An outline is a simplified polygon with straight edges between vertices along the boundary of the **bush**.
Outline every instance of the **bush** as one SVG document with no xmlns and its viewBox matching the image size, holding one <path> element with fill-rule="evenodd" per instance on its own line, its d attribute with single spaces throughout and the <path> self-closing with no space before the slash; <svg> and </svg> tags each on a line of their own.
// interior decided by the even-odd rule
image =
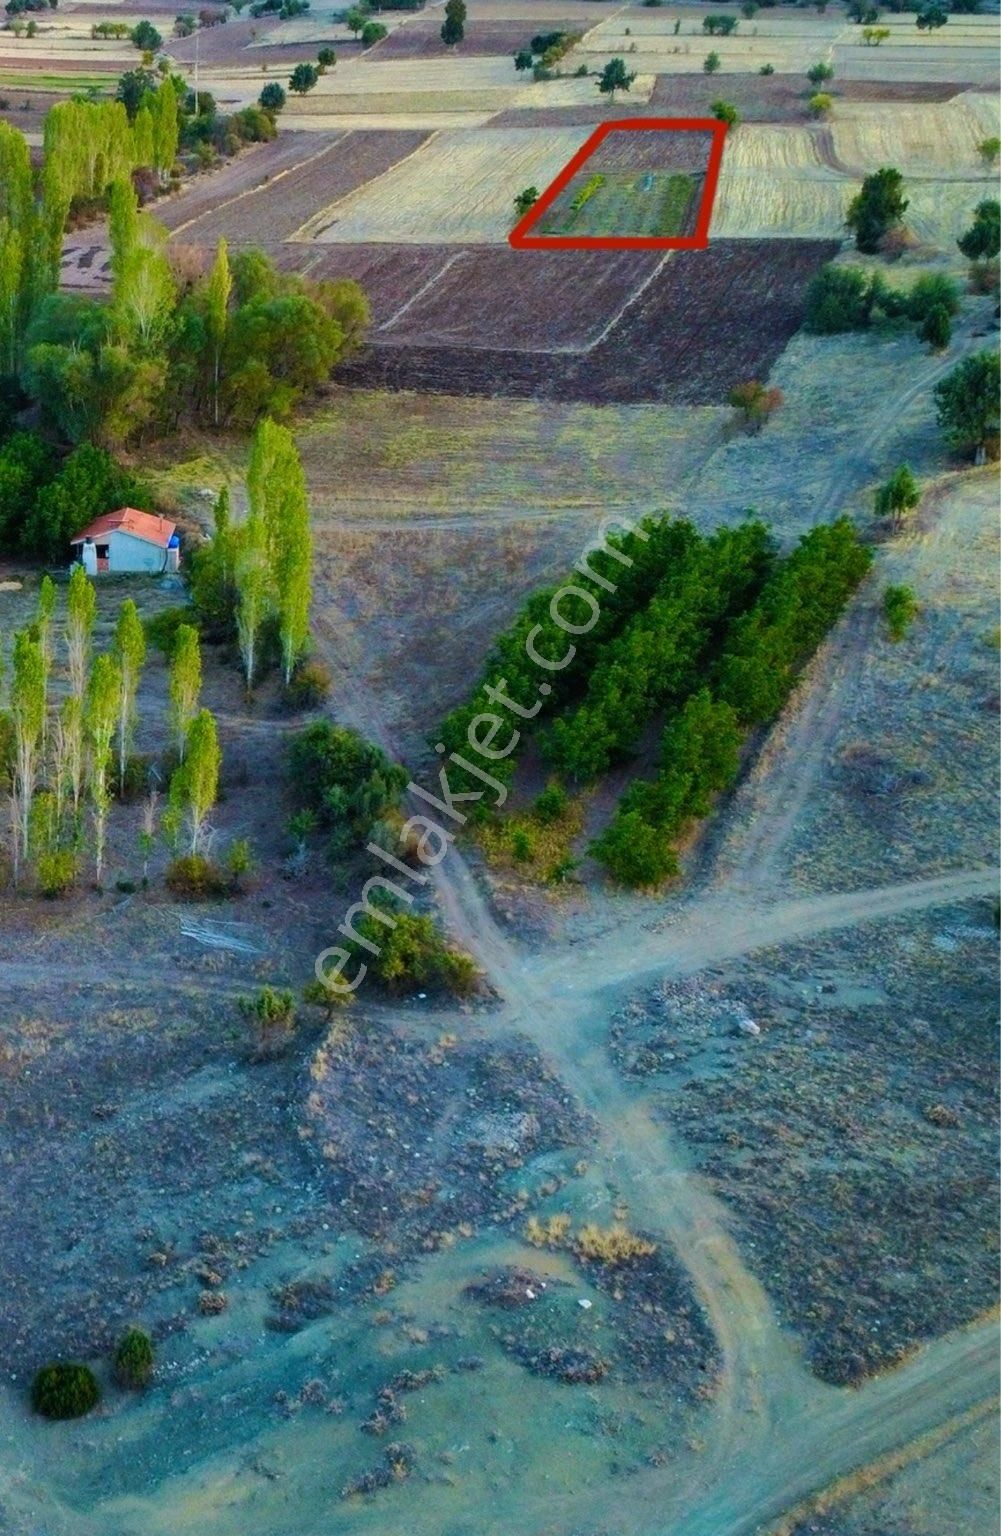
<svg viewBox="0 0 1001 1536">
<path fill-rule="evenodd" d="M 233 889 L 238 891 L 244 878 L 252 874 L 256 866 L 251 845 L 248 839 L 243 838 L 234 840 L 227 850 L 225 864 Z"/>
<path fill-rule="evenodd" d="M 944 309 L 947 317 L 956 314 L 960 307 L 960 294 L 958 285 L 943 273 L 925 273 L 917 278 L 907 294 L 905 312 L 912 321 L 919 322 L 926 320 L 933 310 Z"/>
<path fill-rule="evenodd" d="M 816 119 L 822 119 L 829 115 L 833 107 L 833 99 L 828 93 L 815 93 L 808 102 L 808 109 L 810 116 Z"/>
<path fill-rule="evenodd" d="M 721 63 L 720 57 L 715 51 L 711 51 L 706 57 L 703 63 L 703 72 L 710 74 L 714 74 L 720 69 Z"/>
<path fill-rule="evenodd" d="M 144 630 L 148 644 L 158 650 L 168 658 L 172 656 L 176 640 L 178 629 L 183 625 L 198 627 L 192 608 L 187 606 L 176 606 L 164 610 L 144 621 Z"/>
<path fill-rule="evenodd" d="M 725 123 L 729 127 L 736 126 L 739 121 L 739 114 L 736 106 L 723 100 L 718 100 L 712 103 L 711 110 L 714 118 Z"/>
<path fill-rule="evenodd" d="M 895 643 L 901 641 L 920 609 L 913 589 L 905 585 L 888 585 L 883 594 L 883 610 L 891 638 Z"/>
<path fill-rule="evenodd" d="M 835 72 L 833 66 L 825 62 L 819 62 L 808 69 L 806 78 L 811 84 L 816 86 L 832 79 Z"/>
<path fill-rule="evenodd" d="M 619 883 L 634 888 L 648 888 L 657 886 L 678 873 L 677 857 L 666 834 L 648 823 L 638 811 L 620 809 L 602 834 L 591 846 L 590 851 Z"/>
<path fill-rule="evenodd" d="M 130 39 L 134 46 L 144 52 L 156 52 L 162 45 L 162 36 L 149 20 L 142 20 L 131 30 Z"/>
<path fill-rule="evenodd" d="M 78 857 L 76 851 L 70 848 L 60 848 L 45 851 L 39 854 L 36 863 L 36 877 L 39 893 L 47 899 L 55 899 L 67 893 L 72 887 L 78 872 Z"/>
<path fill-rule="evenodd" d="M 48 1364 L 35 1374 L 31 1391 L 32 1410 L 46 1418 L 62 1420 L 80 1417 L 91 1411 L 100 1401 L 100 1387 L 92 1370 L 85 1365 L 69 1362 Z"/>
<path fill-rule="evenodd" d="M 339 834 L 345 850 L 353 844 L 364 844 L 371 824 L 397 806 L 407 782 L 406 770 L 391 763 L 384 753 L 354 730 L 321 719 L 305 727 L 291 741 L 288 756 L 290 784 L 301 808 L 313 811 L 320 827 Z"/>
<path fill-rule="evenodd" d="M 919 330 L 919 338 L 930 345 L 932 351 L 945 351 L 951 342 L 951 324 L 948 310 L 939 304 L 929 311 Z"/>
<path fill-rule="evenodd" d="M 430 916 L 404 911 L 386 904 L 373 904 L 381 916 L 368 912 L 357 922 L 357 932 L 378 948 L 374 955 L 362 945 L 349 941 L 348 947 L 385 989 L 397 994 L 418 989 L 443 992 L 462 997 L 470 995 L 477 987 L 478 973 L 472 957 L 447 942 Z"/>
<path fill-rule="evenodd" d="M 181 899 L 196 901 L 216 899 L 230 894 L 230 882 L 225 872 L 205 856 L 198 854 L 189 854 L 174 859 L 168 867 L 165 876 L 166 885 L 173 895 Z"/>
<path fill-rule="evenodd" d="M 551 781 L 536 799 L 533 808 L 533 813 L 536 819 L 543 824 L 548 825 L 559 821 L 566 812 L 569 804 L 569 797 L 565 788 L 556 781 Z"/>
<path fill-rule="evenodd" d="M 867 327 L 870 322 L 874 299 L 872 282 L 868 274 L 859 267 L 826 265 L 816 274 L 808 286 L 805 303 L 804 328 L 813 334 L 833 334 Z"/>
<path fill-rule="evenodd" d="M 292 991 L 276 989 L 268 985 L 261 988 L 253 998 L 241 998 L 238 1003 L 239 1011 L 257 1031 L 257 1050 L 260 1057 L 274 1056 L 287 1047 L 294 1031 L 296 1020 L 296 1005 Z"/>
<path fill-rule="evenodd" d="M 998 295 L 1001 290 L 1001 263 L 996 259 L 987 261 L 976 261 L 971 264 L 969 271 L 969 289 L 971 293 L 979 295 Z"/>
<path fill-rule="evenodd" d="M 988 458 L 997 458 L 999 446 L 999 360 L 996 351 L 986 350 L 966 358 L 943 380 L 934 389 L 939 425 L 950 448 L 957 453 L 985 452 Z"/>
<path fill-rule="evenodd" d="M 360 36 L 363 48 L 370 48 L 388 35 L 388 29 L 381 23 L 369 21 L 362 27 Z"/>
<path fill-rule="evenodd" d="M 767 63 L 760 67 L 758 73 L 762 76 L 767 76 L 774 75 L 775 72 L 773 64 Z"/>
<path fill-rule="evenodd" d="M 153 1375 L 155 1360 L 153 1344 L 148 1334 L 141 1329 L 133 1328 L 124 1334 L 117 1347 L 114 1357 L 114 1372 L 116 1380 L 121 1387 L 128 1390 L 139 1390 L 149 1385 Z"/>
<path fill-rule="evenodd" d="M 983 201 L 975 207 L 972 227 L 957 241 L 960 251 L 971 260 L 991 260 L 997 258 L 1001 249 L 1001 202 L 992 199 Z"/>
<path fill-rule="evenodd" d="M 313 659 L 300 662 L 285 690 L 285 699 L 292 709 L 299 711 L 314 709 L 322 705 L 330 694 L 332 683 L 330 672 L 326 665 L 318 660 Z"/>
</svg>

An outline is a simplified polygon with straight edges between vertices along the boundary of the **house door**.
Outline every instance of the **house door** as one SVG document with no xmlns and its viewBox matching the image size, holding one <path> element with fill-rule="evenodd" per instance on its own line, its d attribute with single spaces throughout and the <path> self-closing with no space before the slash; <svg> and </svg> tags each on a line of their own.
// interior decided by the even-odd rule
<svg viewBox="0 0 1001 1536">
<path fill-rule="evenodd" d="M 109 544 L 97 544 L 96 548 L 97 566 L 98 573 L 102 571 L 106 572 L 110 570 L 109 561 Z"/>
</svg>

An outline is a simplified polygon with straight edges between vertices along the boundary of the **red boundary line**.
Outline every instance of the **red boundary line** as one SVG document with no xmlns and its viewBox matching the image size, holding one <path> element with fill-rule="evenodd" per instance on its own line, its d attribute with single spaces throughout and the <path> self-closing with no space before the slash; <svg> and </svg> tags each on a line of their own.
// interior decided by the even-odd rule
<svg viewBox="0 0 1001 1536">
<path fill-rule="evenodd" d="M 727 129 L 726 124 L 714 118 L 704 119 L 641 118 L 606 121 L 594 131 L 509 234 L 509 244 L 515 249 L 705 249 L 709 242 L 709 231 Z M 603 140 L 613 131 L 635 131 L 664 130 L 710 132 L 712 136 L 702 195 L 694 232 L 688 236 L 667 237 L 651 236 L 554 236 L 533 235 L 529 232 Z"/>
</svg>

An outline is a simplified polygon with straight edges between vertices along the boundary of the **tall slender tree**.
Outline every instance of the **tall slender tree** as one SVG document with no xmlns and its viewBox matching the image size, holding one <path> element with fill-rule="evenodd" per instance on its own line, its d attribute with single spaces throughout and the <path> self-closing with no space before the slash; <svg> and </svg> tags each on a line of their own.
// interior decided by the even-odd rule
<svg viewBox="0 0 1001 1536">
<path fill-rule="evenodd" d="M 102 653 L 95 658 L 88 685 L 84 717 L 84 729 L 88 752 L 87 768 L 94 823 L 95 882 L 100 887 L 103 872 L 106 826 L 110 800 L 108 773 L 121 693 L 121 674 L 117 663 L 111 655 Z"/>
<path fill-rule="evenodd" d="M 205 286 L 205 322 L 212 355 L 213 383 L 213 422 L 218 427 L 220 411 L 220 384 L 221 364 L 228 326 L 228 307 L 232 284 L 232 280 L 225 239 L 221 238 L 218 243 L 216 257 Z"/>
<path fill-rule="evenodd" d="M 118 716 L 118 774 L 120 791 L 124 786 L 127 760 L 134 733 L 137 691 L 146 656 L 145 634 L 135 602 L 126 598 L 121 607 L 115 631 L 113 653 L 119 668 L 121 680 Z"/>
<path fill-rule="evenodd" d="M 185 760 L 175 771 L 171 781 L 170 795 L 172 807 L 186 818 L 190 837 L 190 854 L 197 854 L 202 840 L 206 819 L 217 799 L 221 757 L 215 719 L 207 709 L 201 709 L 192 722 L 188 734 L 188 748 Z"/>
<path fill-rule="evenodd" d="M 172 655 L 169 680 L 170 716 L 174 739 L 180 761 L 184 762 L 188 732 L 197 711 L 201 684 L 201 658 L 198 632 L 193 626 L 183 624 L 178 627 Z"/>
<path fill-rule="evenodd" d="M 45 675 L 41 647 L 28 631 L 21 631 L 15 636 L 10 697 L 10 710 L 14 739 L 14 757 L 12 775 L 12 831 L 14 878 L 17 883 L 22 857 L 27 855 L 32 802 L 37 784 L 45 709 Z"/>
<path fill-rule="evenodd" d="M 82 700 L 84 695 L 96 612 L 96 591 L 81 564 L 74 564 L 68 588 L 66 637 L 71 693 Z"/>
</svg>

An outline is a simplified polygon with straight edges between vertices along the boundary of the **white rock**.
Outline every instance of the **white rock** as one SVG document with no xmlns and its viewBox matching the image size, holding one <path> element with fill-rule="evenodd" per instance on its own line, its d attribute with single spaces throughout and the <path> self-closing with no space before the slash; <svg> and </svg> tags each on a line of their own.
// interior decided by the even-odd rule
<svg viewBox="0 0 1001 1536">
<path fill-rule="evenodd" d="M 593 1304 L 591 1300 L 586 1298 L 579 1298 L 577 1303 L 579 1307 L 585 1310 L 590 1310 Z"/>
</svg>

